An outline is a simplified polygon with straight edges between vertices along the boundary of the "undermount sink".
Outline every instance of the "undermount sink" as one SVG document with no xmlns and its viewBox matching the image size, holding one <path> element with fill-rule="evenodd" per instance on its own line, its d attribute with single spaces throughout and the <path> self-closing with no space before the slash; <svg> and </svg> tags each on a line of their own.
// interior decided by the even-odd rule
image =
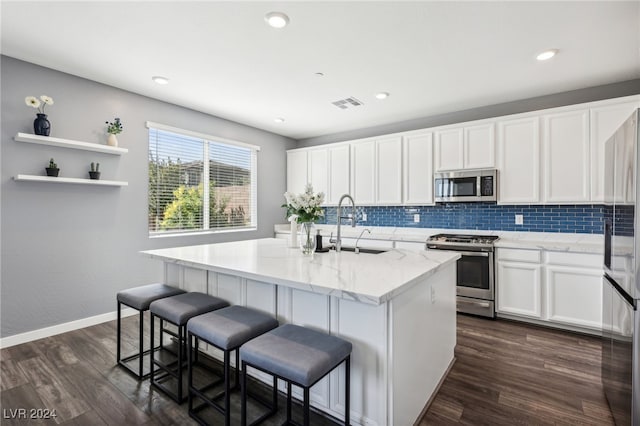
<svg viewBox="0 0 640 426">
<path fill-rule="evenodd" d="M 374 254 L 378 254 L 383 253 L 389 251 L 389 249 L 380 249 L 362 248 L 358 248 L 359 253 Z M 345 246 L 341 247 L 341 251 L 343 251 L 356 252 L 355 247 L 343 247 Z M 334 246 L 331 250 L 335 250 Z"/>
</svg>

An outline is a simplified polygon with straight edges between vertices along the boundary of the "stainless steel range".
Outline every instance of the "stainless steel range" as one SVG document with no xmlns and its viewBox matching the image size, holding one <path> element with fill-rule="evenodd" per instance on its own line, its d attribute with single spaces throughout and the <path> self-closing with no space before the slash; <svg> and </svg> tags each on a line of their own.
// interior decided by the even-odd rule
<svg viewBox="0 0 640 426">
<path fill-rule="evenodd" d="M 495 318 L 495 286 L 494 263 L 494 242 L 499 238 L 496 236 L 474 235 L 438 234 L 427 238 L 427 249 L 458 251 L 462 256 L 457 262 L 457 311 L 472 314 Z"/>
</svg>

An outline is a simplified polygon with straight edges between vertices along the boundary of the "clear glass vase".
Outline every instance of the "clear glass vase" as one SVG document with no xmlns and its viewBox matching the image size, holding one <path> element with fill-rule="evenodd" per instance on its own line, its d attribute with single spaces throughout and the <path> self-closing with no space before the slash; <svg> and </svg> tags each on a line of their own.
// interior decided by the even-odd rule
<svg viewBox="0 0 640 426">
<path fill-rule="evenodd" d="M 299 232 L 299 237 L 300 247 L 303 254 L 308 255 L 312 255 L 315 251 L 316 246 L 315 239 L 315 222 L 302 222 Z"/>
</svg>

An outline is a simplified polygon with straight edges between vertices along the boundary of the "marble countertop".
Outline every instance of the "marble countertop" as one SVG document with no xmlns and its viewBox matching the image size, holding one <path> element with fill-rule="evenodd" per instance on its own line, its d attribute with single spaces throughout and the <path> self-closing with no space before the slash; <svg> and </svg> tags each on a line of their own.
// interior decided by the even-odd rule
<svg viewBox="0 0 640 426">
<path fill-rule="evenodd" d="M 333 251 L 306 256 L 297 248 L 289 248 L 287 240 L 271 238 L 252 240 L 151 250 L 141 252 L 153 258 L 185 266 L 210 270 L 279 285 L 376 305 L 386 302 L 418 282 L 434 274 L 460 257 L 457 252 L 395 249 L 379 254 L 345 252 L 337 253 Z"/>
<path fill-rule="evenodd" d="M 361 246 L 366 246 L 366 240 L 384 240 L 418 242 L 424 243 L 428 237 L 439 233 L 496 235 L 500 237 L 495 246 L 499 248 L 542 249 L 546 250 L 603 254 L 603 235 L 593 234 L 528 232 L 498 231 L 451 229 L 424 228 L 388 227 L 373 227 L 359 226 L 355 228 L 343 226 L 341 232 L 345 238 L 357 238 L 364 228 L 370 229 L 371 233 L 365 233 L 362 237 Z M 335 237 L 335 225 L 319 225 L 315 225 L 325 236 L 329 236 L 332 231 Z M 275 233 L 282 234 L 290 232 L 290 224 L 283 224 L 274 226 Z"/>
</svg>

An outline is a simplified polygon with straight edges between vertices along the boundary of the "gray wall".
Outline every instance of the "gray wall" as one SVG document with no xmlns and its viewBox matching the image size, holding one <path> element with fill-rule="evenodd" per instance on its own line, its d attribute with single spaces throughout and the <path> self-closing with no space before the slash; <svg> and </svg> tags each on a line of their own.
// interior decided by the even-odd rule
<svg viewBox="0 0 640 426">
<path fill-rule="evenodd" d="M 427 128 L 519 113 L 613 98 L 640 94 L 640 79 L 627 81 L 555 94 L 521 100 L 460 111 L 384 125 L 299 140 L 297 147 L 299 148 L 393 133 Z"/>
<path fill-rule="evenodd" d="M 273 236 L 273 224 L 283 222 L 282 202 L 285 189 L 286 150 L 296 147 L 293 140 L 243 125 L 7 57 L 2 55 L 1 60 L 1 232 L 1 336 L 5 337 L 62 323 L 114 311 L 116 292 L 122 289 L 162 280 L 161 262 L 147 259 L 137 252 L 141 250 L 173 246 L 190 245 Z M 149 239 L 147 228 L 147 178 L 148 138 L 146 120 L 258 145 L 258 228 L 256 232 L 225 233 L 202 236 Z M 118 156 L 15 142 L 12 137 L 18 132 L 33 133 L 34 110 L 24 104 L 25 95 L 50 95 L 56 103 L 46 110 L 52 125 L 51 136 L 104 144 L 104 122 L 118 116 L 123 120 L 124 130 L 118 137 L 121 146 L 130 149 L 128 154 Z M 102 178 L 129 181 L 129 187 L 117 188 L 13 181 L 12 176 L 19 174 L 42 175 L 50 157 L 56 158 L 62 176 L 85 177 L 88 164 L 93 161 L 101 162 Z"/>
</svg>

